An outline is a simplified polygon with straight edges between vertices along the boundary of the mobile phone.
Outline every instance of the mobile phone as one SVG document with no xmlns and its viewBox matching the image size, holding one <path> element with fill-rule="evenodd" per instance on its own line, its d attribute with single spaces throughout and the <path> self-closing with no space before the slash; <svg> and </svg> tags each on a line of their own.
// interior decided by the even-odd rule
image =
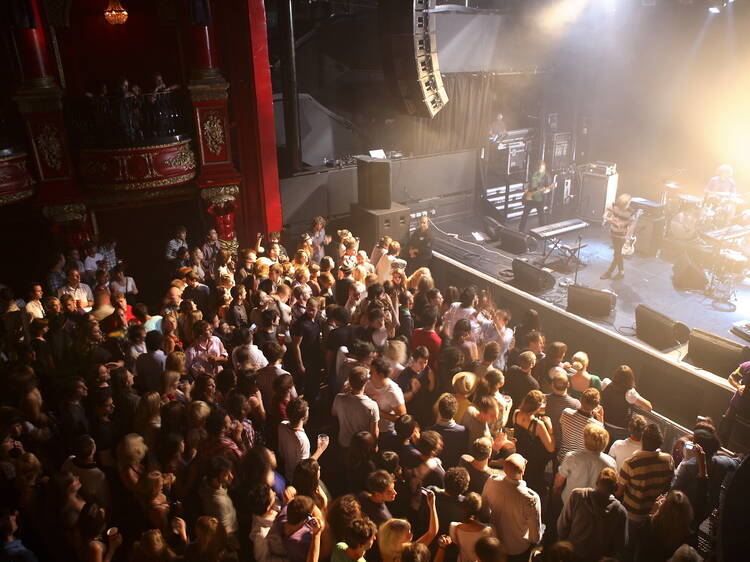
<svg viewBox="0 0 750 562">
<path fill-rule="evenodd" d="M 255 323 L 254 323 L 250 325 L 249 330 L 254 333 L 256 331 L 257 327 Z"/>
<path fill-rule="evenodd" d="M 686 441 L 684 446 L 684 450 L 686 454 L 686 456 L 689 452 L 691 454 L 694 450 L 694 443 L 691 441 Z"/>
</svg>

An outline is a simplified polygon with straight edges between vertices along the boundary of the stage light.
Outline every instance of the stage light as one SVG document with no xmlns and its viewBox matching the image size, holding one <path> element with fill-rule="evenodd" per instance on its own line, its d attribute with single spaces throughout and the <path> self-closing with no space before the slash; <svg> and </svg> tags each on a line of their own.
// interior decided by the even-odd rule
<svg viewBox="0 0 750 562">
<path fill-rule="evenodd" d="M 128 12 L 122 5 L 119 0 L 110 0 L 108 6 L 104 12 L 104 16 L 107 22 L 113 25 L 120 25 L 125 23 L 128 18 Z"/>
<path fill-rule="evenodd" d="M 712 6 L 707 10 L 712 14 L 716 14 L 720 13 L 720 8 L 717 6 Z"/>
</svg>

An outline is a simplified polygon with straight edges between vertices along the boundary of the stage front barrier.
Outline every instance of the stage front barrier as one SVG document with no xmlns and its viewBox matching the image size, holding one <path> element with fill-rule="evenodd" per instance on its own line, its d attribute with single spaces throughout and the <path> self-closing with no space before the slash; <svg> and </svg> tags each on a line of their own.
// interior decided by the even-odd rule
<svg viewBox="0 0 750 562">
<path fill-rule="evenodd" d="M 490 290 L 497 304 L 510 310 L 514 318 L 518 320 L 529 307 L 537 310 L 548 342 L 559 340 L 567 343 L 570 356 L 577 351 L 585 351 L 590 357 L 590 372 L 604 378 L 610 375 L 617 366 L 624 364 L 631 366 L 635 373 L 638 391 L 652 403 L 655 411 L 663 423 L 670 423 L 669 432 L 677 437 L 694 425 L 698 415 L 712 417 L 717 426 L 728 405 L 733 392 L 726 379 L 727 373 L 722 376 L 704 371 L 670 357 L 636 340 L 620 335 L 614 329 L 577 316 L 541 299 L 467 266 L 437 251 L 431 268 L 439 287 L 451 285 L 459 286 L 472 284 Z"/>
</svg>

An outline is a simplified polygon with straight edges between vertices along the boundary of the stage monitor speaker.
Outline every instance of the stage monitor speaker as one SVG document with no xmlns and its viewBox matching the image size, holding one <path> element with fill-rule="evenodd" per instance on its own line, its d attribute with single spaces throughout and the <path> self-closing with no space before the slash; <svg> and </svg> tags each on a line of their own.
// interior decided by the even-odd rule
<svg viewBox="0 0 750 562">
<path fill-rule="evenodd" d="M 531 293 L 540 293 L 552 289 L 555 285 L 555 278 L 548 270 L 537 267 L 523 260 L 515 258 L 512 263 L 513 276 L 514 285 L 521 289 Z"/>
<path fill-rule="evenodd" d="M 694 329 L 689 336 L 687 361 L 693 365 L 711 372 L 720 377 L 726 377 L 742 363 L 750 360 L 750 348 L 738 342 L 698 329 Z"/>
<path fill-rule="evenodd" d="M 376 209 L 390 209 L 392 201 L 392 168 L 390 160 L 361 156 L 356 159 L 357 163 L 358 203 L 365 208 Z"/>
<path fill-rule="evenodd" d="M 635 252 L 640 255 L 651 257 L 655 257 L 661 247 L 664 233 L 665 223 L 664 216 L 644 215 L 638 219 L 635 233 L 636 237 Z"/>
<path fill-rule="evenodd" d="M 568 288 L 567 305 L 567 311 L 583 316 L 598 317 L 607 317 L 612 313 L 615 307 L 617 299 L 617 295 L 613 292 L 608 290 L 600 290 L 580 285 L 570 285 Z"/>
<path fill-rule="evenodd" d="M 673 271 L 672 280 L 674 287 L 678 290 L 703 290 L 708 283 L 708 279 L 704 270 L 698 266 L 690 259 L 686 257 L 673 266 Z"/>
<path fill-rule="evenodd" d="M 435 0 L 380 0 L 378 20 L 381 48 L 381 58 L 386 81 L 399 101 L 399 106 L 410 115 L 433 118 L 448 102 L 448 97 L 443 84 L 438 62 L 436 32 L 431 12 L 435 7 Z"/>
<path fill-rule="evenodd" d="M 360 247 L 369 252 L 382 236 L 388 235 L 394 240 L 404 244 L 408 238 L 410 222 L 410 208 L 394 202 L 389 209 L 372 209 L 366 208 L 361 205 L 352 205 L 351 210 L 352 231 L 358 233 L 360 237 Z"/>
<path fill-rule="evenodd" d="M 607 206 L 614 202 L 617 194 L 618 178 L 618 174 L 607 175 L 585 172 L 581 174 L 581 184 L 579 192 L 579 214 L 582 219 L 600 223 Z"/>
<path fill-rule="evenodd" d="M 684 323 L 673 320 L 665 315 L 654 310 L 640 303 L 635 309 L 636 329 L 636 334 L 639 339 L 660 350 L 668 349 L 687 342 L 690 335 L 690 330 Z"/>
<path fill-rule="evenodd" d="M 510 253 L 518 255 L 528 252 L 536 244 L 529 244 L 533 240 L 525 234 L 500 224 L 496 219 L 488 216 L 483 216 L 482 219 L 484 230 L 490 237 L 491 240 L 500 242 L 500 248 Z"/>
</svg>

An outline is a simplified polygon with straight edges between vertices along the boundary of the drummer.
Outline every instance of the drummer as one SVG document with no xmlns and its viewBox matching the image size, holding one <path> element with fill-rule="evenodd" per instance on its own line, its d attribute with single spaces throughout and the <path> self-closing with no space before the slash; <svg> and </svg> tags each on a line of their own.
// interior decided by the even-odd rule
<svg viewBox="0 0 750 562">
<path fill-rule="evenodd" d="M 711 178 L 705 188 L 705 195 L 706 201 L 714 195 L 719 196 L 731 194 L 736 194 L 736 186 L 733 177 L 733 170 L 731 166 L 727 164 L 723 164 L 717 168 L 716 175 Z"/>
</svg>

